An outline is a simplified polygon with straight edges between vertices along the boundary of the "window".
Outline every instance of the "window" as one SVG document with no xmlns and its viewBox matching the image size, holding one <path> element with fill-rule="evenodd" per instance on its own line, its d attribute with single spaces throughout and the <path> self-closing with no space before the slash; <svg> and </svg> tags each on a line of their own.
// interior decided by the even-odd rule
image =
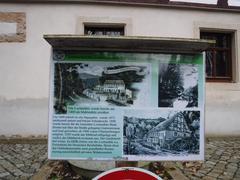
<svg viewBox="0 0 240 180">
<path fill-rule="evenodd" d="M 118 25 L 85 25 L 84 28 L 84 34 L 87 35 L 98 35 L 115 36 L 123 36 L 124 34 L 124 26 Z"/>
<path fill-rule="evenodd" d="M 232 34 L 230 33 L 225 33 L 205 32 L 201 32 L 200 34 L 200 38 L 202 39 L 215 40 L 216 44 L 209 48 L 206 52 L 206 75 L 207 81 L 221 81 L 225 82 L 233 80 L 232 79 L 232 55 L 231 57 L 232 51 L 231 44 Z"/>
<path fill-rule="evenodd" d="M 178 133 L 177 135 L 177 132 L 174 132 L 173 136 L 176 137 L 177 137 Z"/>
</svg>

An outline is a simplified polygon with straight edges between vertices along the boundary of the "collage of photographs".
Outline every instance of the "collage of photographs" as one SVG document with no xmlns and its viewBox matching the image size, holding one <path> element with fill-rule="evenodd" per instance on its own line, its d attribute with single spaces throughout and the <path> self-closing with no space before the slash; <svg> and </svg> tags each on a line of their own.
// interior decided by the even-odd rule
<svg viewBox="0 0 240 180">
<path fill-rule="evenodd" d="M 152 63 L 148 61 L 140 63 L 130 62 L 115 62 L 95 61 L 61 62 L 54 63 L 54 110 L 56 114 L 67 114 L 67 105 L 82 106 L 109 106 L 123 109 L 123 156 L 144 156 L 169 157 L 170 159 L 177 156 L 181 157 L 191 155 L 200 155 L 200 131 L 201 111 L 200 111 L 202 100 L 199 102 L 199 86 L 199 71 L 201 71 L 199 64 L 183 63 L 179 60 L 174 63 L 163 61 L 158 61 L 157 73 L 153 69 Z M 152 93 L 154 88 L 158 90 L 157 98 L 153 103 Z M 158 81 L 153 81 L 154 77 Z"/>
</svg>

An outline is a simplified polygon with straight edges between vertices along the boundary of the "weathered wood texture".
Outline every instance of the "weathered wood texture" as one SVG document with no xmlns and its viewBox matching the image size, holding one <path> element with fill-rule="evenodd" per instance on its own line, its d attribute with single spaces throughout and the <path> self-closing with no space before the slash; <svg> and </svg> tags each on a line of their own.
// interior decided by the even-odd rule
<svg viewBox="0 0 240 180">
<path fill-rule="evenodd" d="M 214 41 L 195 39 L 170 38 L 150 37 L 125 37 L 127 36 L 121 37 L 95 36 L 90 36 L 68 35 L 44 35 L 44 38 L 51 44 L 54 49 L 74 50 L 99 51 L 110 51 L 133 52 L 140 52 L 173 53 L 185 53 L 190 54 L 199 53 L 207 49 Z"/>
</svg>

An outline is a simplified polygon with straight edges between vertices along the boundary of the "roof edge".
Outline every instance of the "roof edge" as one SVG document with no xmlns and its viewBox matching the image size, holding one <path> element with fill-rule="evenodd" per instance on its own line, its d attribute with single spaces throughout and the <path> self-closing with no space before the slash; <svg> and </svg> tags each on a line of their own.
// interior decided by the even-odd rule
<svg viewBox="0 0 240 180">
<path fill-rule="evenodd" d="M 167 0 L 142 0 L 138 1 L 134 0 L 0 0 L 0 3 L 5 3 L 30 4 L 80 4 L 97 4 L 104 5 L 102 4 L 111 5 L 120 5 L 124 6 L 125 5 L 149 7 L 176 9 L 193 10 L 209 11 L 209 10 L 213 11 L 228 12 L 240 13 L 240 7 L 238 6 L 232 6 L 226 5 L 228 6 L 223 6 L 218 4 L 214 5 L 214 4 L 193 3 L 185 2 L 171 2 Z"/>
</svg>

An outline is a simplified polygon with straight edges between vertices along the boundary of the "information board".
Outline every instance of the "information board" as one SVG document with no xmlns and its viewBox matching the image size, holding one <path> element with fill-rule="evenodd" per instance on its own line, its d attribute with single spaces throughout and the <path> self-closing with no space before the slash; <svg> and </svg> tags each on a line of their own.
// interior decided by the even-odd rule
<svg viewBox="0 0 240 180">
<path fill-rule="evenodd" d="M 204 97 L 205 83 L 203 53 L 190 55 L 149 53 L 93 52 L 71 51 L 58 51 L 54 50 L 52 55 L 51 66 L 49 117 L 49 159 L 82 159 L 105 160 L 197 160 L 203 160 L 204 156 Z"/>
</svg>

